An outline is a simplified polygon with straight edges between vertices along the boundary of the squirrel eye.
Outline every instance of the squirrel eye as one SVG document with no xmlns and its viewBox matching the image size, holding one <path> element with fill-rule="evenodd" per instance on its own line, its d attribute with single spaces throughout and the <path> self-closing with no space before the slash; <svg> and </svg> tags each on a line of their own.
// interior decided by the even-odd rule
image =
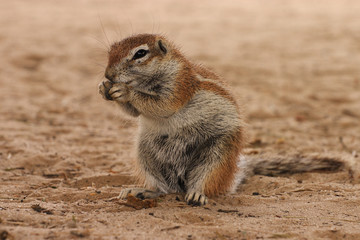
<svg viewBox="0 0 360 240">
<path fill-rule="evenodd" d="M 147 50 L 141 49 L 137 51 L 134 55 L 132 59 L 133 60 L 134 60 L 144 57 L 148 52 Z"/>
</svg>

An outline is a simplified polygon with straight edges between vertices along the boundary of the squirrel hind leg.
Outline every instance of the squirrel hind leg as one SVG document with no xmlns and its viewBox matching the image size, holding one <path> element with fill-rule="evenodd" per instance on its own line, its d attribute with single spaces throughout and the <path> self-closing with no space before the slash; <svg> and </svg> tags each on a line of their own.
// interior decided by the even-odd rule
<svg viewBox="0 0 360 240">
<path fill-rule="evenodd" d="M 237 188 L 238 182 L 242 181 L 242 177 L 238 178 L 239 172 L 238 159 L 237 152 L 235 152 L 227 156 L 219 162 L 210 170 L 206 176 L 204 183 L 204 191 L 207 196 L 214 196 L 228 192 L 232 192 Z"/>
<path fill-rule="evenodd" d="M 196 168 L 191 170 L 188 175 L 187 192 L 189 194 L 197 191 L 210 197 L 226 193 L 232 189 L 236 181 L 236 175 L 238 172 L 238 166 L 240 151 L 239 145 L 231 141 L 226 137 L 213 142 L 206 152 L 203 148 L 200 156 L 202 157 L 197 160 L 201 163 Z"/>
<path fill-rule="evenodd" d="M 188 205 L 197 206 L 201 206 L 206 205 L 208 201 L 208 197 L 214 196 L 219 194 L 224 193 L 230 190 L 231 186 L 234 181 L 234 177 L 235 173 L 233 169 L 237 169 L 226 163 L 224 164 L 219 163 L 212 167 L 201 167 L 193 172 L 197 173 L 190 178 L 197 181 L 192 181 L 190 180 L 187 187 L 187 191 L 185 196 L 185 200 Z"/>
</svg>

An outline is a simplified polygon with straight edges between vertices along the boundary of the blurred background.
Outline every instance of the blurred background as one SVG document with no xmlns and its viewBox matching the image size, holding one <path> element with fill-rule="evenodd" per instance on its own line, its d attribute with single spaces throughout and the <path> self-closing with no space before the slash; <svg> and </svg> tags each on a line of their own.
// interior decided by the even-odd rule
<svg viewBox="0 0 360 240">
<path fill-rule="evenodd" d="M 164 34 L 180 46 L 184 53 L 192 60 L 202 63 L 221 75 L 229 82 L 249 118 L 251 138 L 265 137 L 264 142 L 293 138 L 288 135 L 291 128 L 296 128 L 297 137 L 311 141 L 310 133 L 316 137 L 316 146 L 324 136 L 330 143 L 324 143 L 324 148 L 333 149 L 338 143 L 337 135 L 351 135 L 344 140 L 354 148 L 355 128 L 359 130 L 358 121 L 360 109 L 359 99 L 360 45 L 359 16 L 360 4 L 355 1 L 320 1 L 312 2 L 275 0 L 271 1 L 121 1 L 28 1 L 13 1 L 1 1 L 0 34 L 1 63 L 0 67 L 1 101 L 1 122 L 8 124 L 15 119 L 30 121 L 43 114 L 55 121 L 60 118 L 65 126 L 67 121 L 77 121 L 66 114 L 80 114 L 84 123 L 104 111 L 108 114 L 113 114 L 113 107 L 101 100 L 97 94 L 97 85 L 103 78 L 103 72 L 106 65 L 107 50 L 112 43 L 132 34 L 147 32 Z M 299 143 L 289 143 L 291 147 L 298 147 Z M 326 138 L 333 135 L 332 141 Z"/>
<path fill-rule="evenodd" d="M 355 0 L 297 1 L 293 0 L 249 1 L 212 0 L 184 1 L 65 0 L 61 1 L 49 0 L 22 0 L 10 1 L 0 0 L 0 175 L 4 182 L 2 199 L 22 196 L 21 192 L 40 186 L 45 181 L 52 182 L 51 176 L 75 180 L 94 176 L 111 175 L 106 184 L 120 185 L 124 179 L 118 177 L 117 173 L 130 173 L 136 158 L 133 140 L 137 127 L 137 121 L 124 115 L 111 103 L 104 101 L 98 93 L 97 85 L 102 81 L 107 61 L 107 51 L 111 44 L 133 34 L 146 32 L 164 34 L 178 45 L 189 59 L 204 64 L 222 76 L 228 82 L 233 93 L 244 110 L 249 129 L 249 145 L 244 151 L 249 154 L 298 152 L 302 154 L 313 153 L 346 154 L 359 162 L 360 141 L 360 2 Z M 101 186 L 105 185 L 103 177 L 90 180 Z M 60 200 L 63 193 L 53 193 L 55 201 Z M 16 207 L 9 206 L 9 214 L 16 213 Z M 77 195 L 66 187 L 65 192 Z M 43 192 L 41 196 L 47 196 L 49 192 Z"/>
</svg>

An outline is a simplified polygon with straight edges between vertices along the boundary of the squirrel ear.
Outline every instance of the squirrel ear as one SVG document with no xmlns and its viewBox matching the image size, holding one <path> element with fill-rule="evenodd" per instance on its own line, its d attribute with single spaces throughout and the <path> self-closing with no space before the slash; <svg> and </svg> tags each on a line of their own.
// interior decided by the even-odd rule
<svg viewBox="0 0 360 240">
<path fill-rule="evenodd" d="M 165 54 L 167 53 L 167 49 L 163 42 L 161 41 L 163 40 L 158 40 L 158 45 L 161 51 Z"/>
</svg>

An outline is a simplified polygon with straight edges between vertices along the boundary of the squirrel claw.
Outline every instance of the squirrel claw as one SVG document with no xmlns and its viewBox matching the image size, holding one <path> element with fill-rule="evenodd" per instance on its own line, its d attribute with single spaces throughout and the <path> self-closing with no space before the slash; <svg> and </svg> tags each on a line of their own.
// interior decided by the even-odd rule
<svg viewBox="0 0 360 240">
<path fill-rule="evenodd" d="M 207 204 L 208 200 L 206 196 L 205 195 L 198 192 L 188 192 L 185 197 L 185 201 L 186 201 L 188 205 L 197 206 L 202 206 L 206 204 Z"/>
</svg>

